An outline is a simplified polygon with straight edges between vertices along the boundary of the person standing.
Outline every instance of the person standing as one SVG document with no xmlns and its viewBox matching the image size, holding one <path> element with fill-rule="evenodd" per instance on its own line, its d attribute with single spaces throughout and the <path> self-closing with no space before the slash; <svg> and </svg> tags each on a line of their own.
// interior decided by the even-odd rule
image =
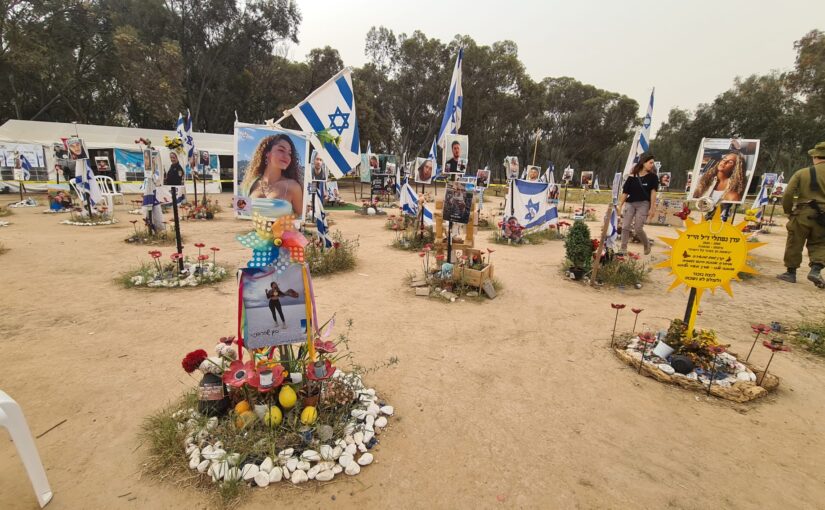
<svg viewBox="0 0 825 510">
<path fill-rule="evenodd" d="M 634 166 L 623 186 L 618 208 L 619 216 L 622 220 L 621 246 L 618 255 L 623 255 L 626 251 L 632 228 L 635 236 L 639 238 L 643 244 L 645 256 L 650 253 L 650 244 L 643 228 L 645 221 L 650 221 L 656 216 L 656 196 L 659 185 L 659 181 L 654 171 L 655 160 L 653 154 L 644 154 Z"/>
<path fill-rule="evenodd" d="M 278 326 L 278 322 L 277 315 L 279 315 L 283 326 L 286 327 L 282 306 L 280 302 L 280 297 L 287 295 L 281 291 L 276 282 L 271 282 L 270 288 L 265 291 L 266 296 L 268 300 L 268 306 L 276 326 Z"/>
<path fill-rule="evenodd" d="M 786 226 L 788 233 L 784 255 L 784 261 L 787 271 L 777 276 L 781 280 L 791 283 L 796 283 L 796 270 L 801 265 L 803 247 L 807 246 L 810 270 L 807 279 L 820 288 L 825 288 L 825 284 L 821 272 L 825 265 L 825 142 L 820 142 L 807 153 L 812 157 L 813 165 L 796 171 L 787 184 L 782 200 L 783 210 L 790 217 Z M 793 196 L 797 197 L 795 207 Z"/>
</svg>

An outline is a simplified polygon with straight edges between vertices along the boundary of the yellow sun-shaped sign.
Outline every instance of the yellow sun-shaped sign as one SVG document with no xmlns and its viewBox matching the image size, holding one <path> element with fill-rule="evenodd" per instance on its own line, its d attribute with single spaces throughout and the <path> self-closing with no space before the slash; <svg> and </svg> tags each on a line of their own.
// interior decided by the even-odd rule
<svg viewBox="0 0 825 510">
<path fill-rule="evenodd" d="M 660 238 L 671 247 L 670 258 L 655 267 L 660 268 L 669 268 L 676 279 L 668 290 L 673 289 L 683 284 L 698 291 L 709 289 L 714 292 L 717 287 L 721 287 L 732 297 L 731 280 L 739 280 L 739 273 L 758 273 L 746 263 L 751 258 L 749 251 L 766 243 L 748 242 L 743 231 L 748 222 L 746 220 L 736 225 L 721 220 L 721 210 L 717 208 L 713 218 L 696 223 L 689 219 L 685 220 L 685 230 L 677 230 L 679 237 L 675 239 L 667 238 Z"/>
</svg>

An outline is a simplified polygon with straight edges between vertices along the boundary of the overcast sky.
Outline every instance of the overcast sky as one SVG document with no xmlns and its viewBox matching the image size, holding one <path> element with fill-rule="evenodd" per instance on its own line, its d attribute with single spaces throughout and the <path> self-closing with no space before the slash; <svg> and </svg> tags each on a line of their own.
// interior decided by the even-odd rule
<svg viewBox="0 0 825 510">
<path fill-rule="evenodd" d="M 310 49 L 330 45 L 339 51 L 345 65 L 360 66 L 366 62 L 364 51 L 365 36 L 371 26 L 384 26 L 399 34 L 419 30 L 444 42 L 452 40 L 455 34 L 468 34 L 481 46 L 502 40 L 512 40 L 518 45 L 520 58 L 532 78 L 537 81 L 549 76 L 569 76 L 601 88 L 627 95 L 640 103 L 640 115 L 647 104 L 651 88 L 656 86 L 653 125 L 657 129 L 672 107 L 694 109 L 699 103 L 708 102 L 732 86 L 735 77 L 793 68 L 795 54 L 793 43 L 813 28 L 825 30 L 825 0 L 745 1 L 718 0 L 714 1 L 634 0 L 597 2 L 584 0 L 550 1 L 498 0 L 455 1 L 435 0 L 400 1 L 350 0 L 346 2 L 326 0 L 298 0 L 303 17 L 299 35 L 300 44 L 291 49 L 290 57 L 302 61 Z M 449 83 L 432 85 L 447 88 Z"/>
</svg>

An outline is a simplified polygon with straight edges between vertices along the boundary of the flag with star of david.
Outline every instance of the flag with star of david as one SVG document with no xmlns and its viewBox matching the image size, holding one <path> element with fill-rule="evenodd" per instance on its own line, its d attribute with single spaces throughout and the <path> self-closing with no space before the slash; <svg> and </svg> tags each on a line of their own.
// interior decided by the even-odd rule
<svg viewBox="0 0 825 510">
<path fill-rule="evenodd" d="M 652 112 L 653 110 L 655 87 L 651 92 L 647 111 L 643 121 L 642 127 L 638 128 L 635 134 L 624 170 L 623 175 L 628 176 L 633 166 L 638 163 L 642 154 L 649 151 L 650 129 L 652 122 Z"/>
<path fill-rule="evenodd" d="M 515 216 L 519 224 L 526 229 L 532 228 L 542 230 L 556 224 L 558 220 L 557 209 L 554 204 L 548 204 L 547 195 L 550 184 L 545 182 L 533 182 L 517 179 L 512 181 L 514 188 L 507 196 L 505 204 L 505 220 Z M 510 202 L 512 196 L 512 205 Z"/>
<path fill-rule="evenodd" d="M 437 142 L 440 147 L 445 148 L 446 134 L 457 134 L 460 128 L 463 105 L 462 74 L 463 48 L 460 48 L 457 57 L 452 77 L 445 109 L 437 138 Z"/>
<path fill-rule="evenodd" d="M 320 154 L 326 166 L 337 179 L 349 173 L 360 163 L 360 142 L 350 68 L 345 68 L 316 90 L 289 112 L 295 119 L 303 131 L 314 133 L 310 138 L 312 145 Z M 324 135 L 317 135 L 323 131 Z"/>
</svg>

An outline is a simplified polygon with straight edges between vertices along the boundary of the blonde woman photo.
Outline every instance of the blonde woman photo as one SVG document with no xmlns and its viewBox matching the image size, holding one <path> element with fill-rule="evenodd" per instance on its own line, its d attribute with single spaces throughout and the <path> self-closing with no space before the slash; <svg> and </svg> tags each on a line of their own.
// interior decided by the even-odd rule
<svg viewBox="0 0 825 510">
<path fill-rule="evenodd" d="M 289 135 L 285 134 L 280 134 L 265 137 L 261 140 L 254 152 L 241 184 L 241 194 L 250 198 L 264 198 L 284 200 L 291 205 L 293 214 L 301 216 L 303 209 L 303 186 L 302 169 L 297 159 L 297 150 Z"/>
</svg>

